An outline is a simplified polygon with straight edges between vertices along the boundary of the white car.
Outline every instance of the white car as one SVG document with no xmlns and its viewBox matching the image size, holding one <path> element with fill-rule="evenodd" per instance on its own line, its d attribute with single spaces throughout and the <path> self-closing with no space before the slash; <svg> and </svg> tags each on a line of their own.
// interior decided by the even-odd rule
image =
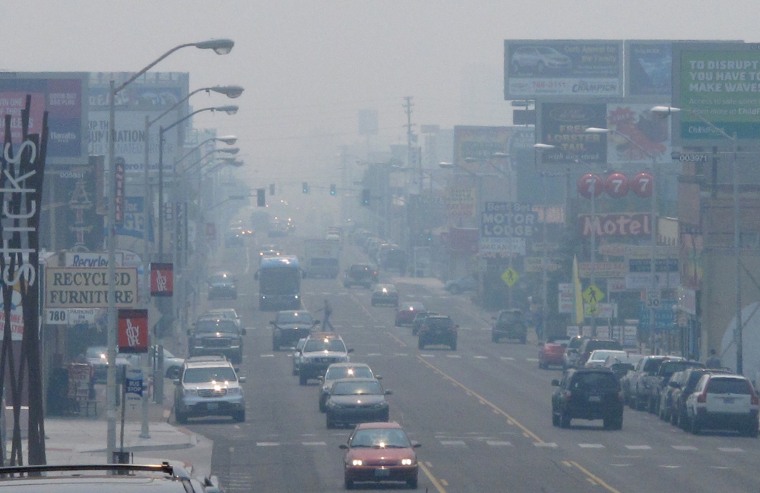
<svg viewBox="0 0 760 493">
<path fill-rule="evenodd" d="M 734 429 L 745 435 L 752 437 L 758 437 L 758 419 L 759 399 L 749 379 L 741 375 L 723 374 L 708 374 L 702 376 L 693 393 L 686 399 L 686 410 L 692 433 L 697 434 L 703 429 Z"/>
<path fill-rule="evenodd" d="M 627 355 L 626 351 L 616 350 L 599 349 L 591 352 L 588 359 L 585 364 L 585 367 L 600 367 L 604 366 L 608 358 L 612 357 L 625 358 Z"/>
<path fill-rule="evenodd" d="M 511 55 L 511 66 L 514 73 L 518 74 L 522 73 L 529 74 L 541 74 L 547 71 L 569 70 L 572 66 L 572 61 L 569 57 L 558 51 L 553 47 L 541 45 L 518 46 Z"/>
</svg>

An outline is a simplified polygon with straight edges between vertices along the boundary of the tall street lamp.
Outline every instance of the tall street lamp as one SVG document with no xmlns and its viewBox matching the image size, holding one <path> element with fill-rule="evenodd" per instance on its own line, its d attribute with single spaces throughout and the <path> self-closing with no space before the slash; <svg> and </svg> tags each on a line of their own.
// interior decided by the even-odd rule
<svg viewBox="0 0 760 493">
<path fill-rule="evenodd" d="M 116 384 L 116 338 L 115 271 L 115 252 L 116 248 L 115 231 L 116 214 L 115 207 L 115 202 L 117 191 L 115 168 L 115 99 L 119 92 L 173 53 L 187 47 L 194 47 L 200 49 L 209 49 L 221 55 L 230 53 L 234 45 L 234 41 L 227 39 L 214 39 L 193 43 L 186 43 L 175 46 L 133 75 L 124 82 L 117 86 L 114 80 L 110 80 L 109 95 L 109 136 L 106 199 L 108 212 L 107 219 L 108 276 L 107 327 L 107 358 L 108 362 L 106 387 L 107 401 L 106 405 L 107 425 L 106 461 L 112 462 L 116 441 L 116 398 L 115 394 Z"/>
<path fill-rule="evenodd" d="M 164 208 L 163 195 L 163 155 L 164 133 L 195 115 L 202 112 L 209 111 L 215 112 L 220 111 L 229 114 L 236 114 L 239 108 L 235 105 L 227 105 L 229 106 L 209 107 L 196 110 L 183 117 L 166 127 L 161 126 L 159 132 L 159 153 L 158 172 L 159 176 L 158 191 L 159 220 L 158 223 L 158 256 L 159 260 L 163 260 L 163 255 L 164 251 L 163 246 L 164 235 L 163 226 Z"/>
<path fill-rule="evenodd" d="M 740 248 L 740 211 L 738 165 L 737 164 L 738 142 L 736 134 L 731 135 L 705 118 L 699 113 L 691 110 L 668 106 L 658 106 L 649 109 L 652 114 L 664 117 L 668 117 L 675 113 L 684 111 L 697 118 L 707 125 L 718 134 L 732 142 L 732 182 L 733 204 L 733 224 L 734 230 L 733 245 L 735 265 L 735 315 L 736 321 L 734 331 L 734 336 L 736 344 L 736 373 L 743 374 L 743 337 L 741 271 Z"/>
<path fill-rule="evenodd" d="M 647 303 L 649 306 L 650 316 L 651 346 L 656 354 L 657 350 L 657 339 L 655 336 L 657 327 L 655 318 L 656 308 L 660 302 L 660 289 L 657 282 L 656 273 L 657 229 L 657 189 L 659 178 L 659 172 L 656 156 L 649 151 L 640 144 L 632 139 L 627 135 L 614 129 L 592 127 L 588 127 L 584 131 L 591 134 L 613 134 L 622 138 L 638 149 L 652 161 L 652 172 L 653 178 L 651 186 L 650 215 L 651 250 L 650 253 L 650 285 L 647 295 Z"/>
</svg>

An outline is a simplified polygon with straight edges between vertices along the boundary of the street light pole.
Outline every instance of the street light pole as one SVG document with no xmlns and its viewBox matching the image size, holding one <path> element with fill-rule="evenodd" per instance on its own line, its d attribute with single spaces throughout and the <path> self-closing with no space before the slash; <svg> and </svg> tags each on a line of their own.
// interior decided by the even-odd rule
<svg viewBox="0 0 760 493">
<path fill-rule="evenodd" d="M 107 344 L 106 415 L 107 422 L 106 451 L 106 462 L 112 462 L 116 444 L 116 356 L 117 348 L 115 290 L 115 251 L 116 247 L 115 228 L 116 215 L 115 210 L 116 187 L 115 160 L 115 98 L 119 92 L 164 59 L 176 51 L 186 47 L 195 47 L 199 49 L 210 49 L 220 55 L 227 54 L 231 51 L 234 45 L 234 41 L 227 39 L 218 39 L 177 45 L 134 74 L 124 82 L 117 86 L 114 80 L 110 80 L 109 91 L 109 120 L 108 167 L 106 175 L 107 231 L 108 264 L 107 271 L 108 280 L 107 303 Z"/>
</svg>

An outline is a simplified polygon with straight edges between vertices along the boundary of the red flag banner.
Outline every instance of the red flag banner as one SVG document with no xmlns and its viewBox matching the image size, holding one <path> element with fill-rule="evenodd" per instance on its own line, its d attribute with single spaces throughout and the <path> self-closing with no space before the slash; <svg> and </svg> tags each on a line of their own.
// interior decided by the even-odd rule
<svg viewBox="0 0 760 493">
<path fill-rule="evenodd" d="M 173 295 L 173 263 L 151 263 L 150 276 L 151 274 L 151 295 L 169 297 Z"/>
<path fill-rule="evenodd" d="M 149 344 L 148 317 L 148 311 L 144 309 L 120 309 L 118 313 L 118 349 L 120 353 L 147 353 Z"/>
</svg>

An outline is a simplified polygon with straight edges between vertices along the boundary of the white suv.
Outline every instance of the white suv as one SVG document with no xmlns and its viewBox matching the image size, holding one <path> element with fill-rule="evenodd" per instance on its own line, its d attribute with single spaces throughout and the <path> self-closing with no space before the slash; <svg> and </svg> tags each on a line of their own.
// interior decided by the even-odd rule
<svg viewBox="0 0 760 493">
<path fill-rule="evenodd" d="M 758 437 L 758 410 L 760 402 L 756 393 L 749 379 L 741 375 L 721 374 L 706 374 L 701 377 L 694 391 L 687 399 L 686 404 L 688 420 L 691 425 L 691 432 L 697 434 L 704 428 L 734 429 L 750 437 Z"/>
<path fill-rule="evenodd" d="M 242 388 L 240 384 L 245 382 L 245 377 L 238 377 L 231 363 L 222 356 L 199 356 L 188 358 L 183 366 L 181 374 L 175 382 L 175 389 L 174 410 L 177 423 L 184 424 L 189 417 L 228 415 L 238 422 L 245 422 L 245 401 Z"/>
</svg>

